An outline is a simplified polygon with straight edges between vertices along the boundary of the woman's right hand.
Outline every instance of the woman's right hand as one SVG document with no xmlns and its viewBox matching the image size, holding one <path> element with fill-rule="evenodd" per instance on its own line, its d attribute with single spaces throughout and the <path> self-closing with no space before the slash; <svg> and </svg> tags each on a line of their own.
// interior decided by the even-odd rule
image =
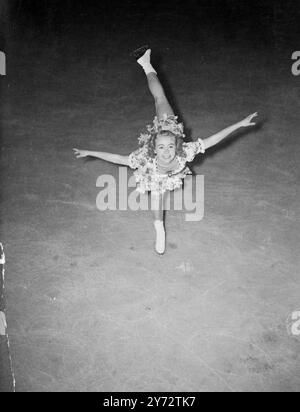
<svg viewBox="0 0 300 412">
<path fill-rule="evenodd" d="M 80 158 L 89 156 L 89 151 L 85 150 L 81 150 L 74 148 L 73 148 L 75 156 L 77 157 L 75 158 Z"/>
</svg>

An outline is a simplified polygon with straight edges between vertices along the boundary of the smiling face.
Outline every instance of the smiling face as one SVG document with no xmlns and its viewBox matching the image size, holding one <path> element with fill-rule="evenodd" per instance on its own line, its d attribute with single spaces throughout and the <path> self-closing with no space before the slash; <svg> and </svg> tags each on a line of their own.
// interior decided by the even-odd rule
<svg viewBox="0 0 300 412">
<path fill-rule="evenodd" d="M 167 165 L 171 163 L 174 159 L 176 155 L 176 139 L 174 135 L 170 134 L 161 134 L 157 136 L 155 143 L 155 148 L 157 156 L 159 163 L 163 165 Z"/>
</svg>

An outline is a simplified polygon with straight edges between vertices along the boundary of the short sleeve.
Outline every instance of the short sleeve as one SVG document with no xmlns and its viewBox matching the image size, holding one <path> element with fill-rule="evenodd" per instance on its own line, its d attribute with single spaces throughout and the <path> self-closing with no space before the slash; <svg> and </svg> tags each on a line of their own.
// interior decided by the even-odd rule
<svg viewBox="0 0 300 412">
<path fill-rule="evenodd" d="M 205 145 L 203 140 L 199 138 L 196 141 L 192 142 L 184 143 L 183 145 L 183 149 L 185 153 L 186 157 L 187 162 L 191 162 L 198 153 L 200 153 L 204 154 L 205 152 Z"/>
<path fill-rule="evenodd" d="M 137 169 L 137 168 L 145 166 L 147 161 L 146 158 L 146 154 L 144 149 L 142 148 L 140 148 L 130 154 L 128 158 L 128 164 L 131 169 Z"/>
</svg>

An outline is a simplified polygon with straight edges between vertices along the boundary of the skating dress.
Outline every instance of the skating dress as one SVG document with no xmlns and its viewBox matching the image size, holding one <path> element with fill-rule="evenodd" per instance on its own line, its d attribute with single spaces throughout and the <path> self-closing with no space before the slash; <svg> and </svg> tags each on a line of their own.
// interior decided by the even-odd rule
<svg viewBox="0 0 300 412">
<path fill-rule="evenodd" d="M 181 187 L 183 179 L 188 175 L 193 174 L 186 164 L 187 162 L 191 162 L 198 153 L 204 154 L 205 150 L 205 146 L 203 140 L 199 138 L 195 141 L 182 144 L 183 154 L 175 157 L 177 164 L 175 162 L 175 168 L 167 173 L 162 174 L 159 170 L 156 157 L 152 158 L 149 158 L 147 148 L 144 146 L 136 150 L 129 155 L 129 167 L 135 170 L 134 174 L 137 185 L 136 190 L 142 193 L 149 191 L 162 194 L 168 190 L 171 191 Z"/>
</svg>

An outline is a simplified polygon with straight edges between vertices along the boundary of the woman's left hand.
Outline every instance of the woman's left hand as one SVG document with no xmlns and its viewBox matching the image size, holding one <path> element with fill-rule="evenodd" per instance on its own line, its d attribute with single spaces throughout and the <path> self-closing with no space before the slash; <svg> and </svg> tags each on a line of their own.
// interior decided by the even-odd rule
<svg viewBox="0 0 300 412">
<path fill-rule="evenodd" d="M 240 122 L 240 126 L 242 127 L 255 126 L 256 124 L 257 123 L 253 122 L 252 121 L 253 118 L 258 116 L 258 113 L 257 112 L 252 114 L 251 115 L 244 119 Z"/>
</svg>

